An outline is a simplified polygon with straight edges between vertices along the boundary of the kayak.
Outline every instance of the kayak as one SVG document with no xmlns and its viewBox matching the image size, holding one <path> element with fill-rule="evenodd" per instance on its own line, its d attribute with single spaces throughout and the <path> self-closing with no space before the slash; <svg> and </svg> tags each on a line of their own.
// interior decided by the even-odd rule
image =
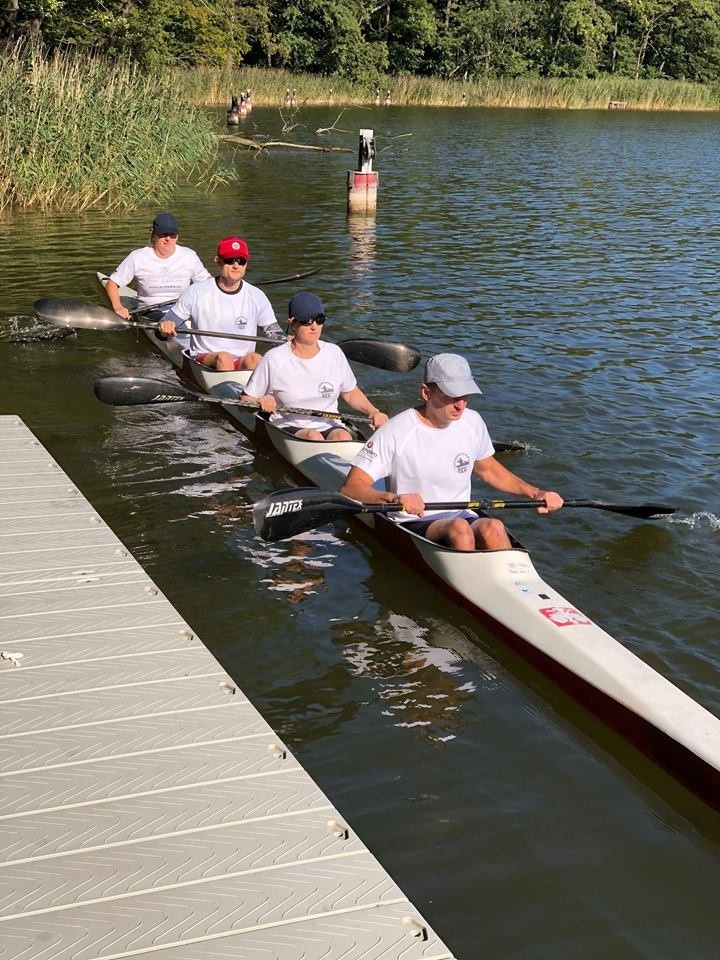
<svg viewBox="0 0 720 960">
<path fill-rule="evenodd" d="M 390 553 L 437 587 L 563 690 L 713 808 L 720 811 L 720 720 L 621 644 L 540 577 L 526 549 L 513 537 L 511 549 L 459 552 L 430 541 L 377 512 L 356 517 Z M 299 439 L 275 426 L 266 417 L 247 408 L 223 402 L 220 409 L 247 436 L 272 447 L 297 476 L 323 490 L 338 491 L 363 440 L 318 442 Z M 173 341 L 161 341 L 146 333 L 153 347 L 168 358 L 178 371 L 216 398 L 236 399 L 242 394 L 242 383 L 220 374 L 211 384 Z M 133 291 L 120 291 L 129 298 Z"/>
</svg>

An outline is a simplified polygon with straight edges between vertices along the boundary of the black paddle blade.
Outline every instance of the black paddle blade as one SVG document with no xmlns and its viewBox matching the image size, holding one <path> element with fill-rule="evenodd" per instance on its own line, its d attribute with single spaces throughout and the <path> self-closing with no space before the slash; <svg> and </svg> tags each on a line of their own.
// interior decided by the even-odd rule
<svg viewBox="0 0 720 960">
<path fill-rule="evenodd" d="M 679 508 L 662 504 L 649 503 L 643 504 L 626 504 L 589 500 L 576 500 L 566 502 L 566 506 L 595 508 L 641 519 L 661 518 L 676 513 Z"/>
<path fill-rule="evenodd" d="M 510 441 L 493 441 L 494 448 L 496 453 L 511 452 L 522 451 L 527 449 L 527 444 L 522 441 L 512 440 Z"/>
<path fill-rule="evenodd" d="M 111 310 L 98 305 L 76 300 L 48 299 L 35 300 L 34 307 L 36 314 L 46 321 L 58 326 L 103 330 L 119 330 L 126 329 L 131 326 L 130 322 L 121 318 Z"/>
<path fill-rule="evenodd" d="M 402 344 L 369 339 L 354 339 L 340 342 L 338 345 L 349 359 L 360 363 L 395 372 L 407 372 L 417 367 L 422 355 L 415 349 Z"/>
<path fill-rule="evenodd" d="M 274 542 L 288 538 L 333 521 L 362 511 L 362 504 L 340 494 L 330 493 L 313 488 L 294 488 L 273 493 L 253 505 L 253 521 L 256 532 L 266 541 Z"/>
<path fill-rule="evenodd" d="M 113 376 L 97 379 L 94 386 L 95 394 L 103 403 L 120 406 L 157 404 L 180 401 L 197 400 L 196 394 L 184 387 L 166 381 L 147 378 Z"/>
</svg>

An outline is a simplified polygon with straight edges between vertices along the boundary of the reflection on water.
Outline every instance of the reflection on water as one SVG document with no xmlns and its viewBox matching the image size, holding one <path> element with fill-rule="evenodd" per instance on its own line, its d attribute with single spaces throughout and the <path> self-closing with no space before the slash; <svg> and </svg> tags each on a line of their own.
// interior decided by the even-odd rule
<svg viewBox="0 0 720 960">
<path fill-rule="evenodd" d="M 285 601 L 296 605 L 325 589 L 327 585 L 323 569 L 332 568 L 336 553 L 327 551 L 327 542 L 338 543 L 335 538 L 321 532 L 308 532 L 288 541 L 277 544 L 266 543 L 256 538 L 251 540 L 239 539 L 236 544 L 237 552 L 248 556 L 254 564 L 271 574 L 259 581 L 269 590 L 282 595 Z"/>
<path fill-rule="evenodd" d="M 438 743 L 453 739 L 464 725 L 462 707 L 473 699 L 475 688 L 473 682 L 459 682 L 456 675 L 461 673 L 462 660 L 448 649 L 430 644 L 427 639 L 429 628 L 420 626 L 409 618 L 390 613 L 374 625 L 375 638 L 371 641 L 357 638 L 343 647 L 343 654 L 355 673 L 376 681 L 376 694 L 381 702 L 383 715 L 390 718 L 396 727 L 418 728 L 423 738 Z"/>
<path fill-rule="evenodd" d="M 124 214 L 3 213 L 0 235 L 0 351 L 5 379 L 0 411 L 23 417 L 272 720 L 319 769 L 326 790 L 349 804 L 342 812 L 368 826 L 364 839 L 390 857 L 388 865 L 460 957 L 478 956 L 477 925 L 487 957 L 586 957 L 663 957 L 715 958 L 720 927 L 713 899 L 720 877 L 716 849 L 686 825 L 680 790 L 647 790 L 632 777 L 633 756 L 589 744 L 568 710 L 560 710 L 466 617 L 357 535 L 317 531 L 291 545 L 264 545 L 251 530 L 249 506 L 263 495 L 295 482 L 274 459 L 234 436 L 213 413 L 189 404 L 141 409 L 106 408 L 93 397 L 94 378 L 110 373 L 169 376 L 135 333 L 92 333 L 14 344 L 13 334 L 43 337 L 31 308 L 37 297 L 98 298 L 95 270 L 109 270 L 146 239 L 153 208 Z M 346 219 L 346 158 L 343 154 L 226 152 L 241 176 L 210 194 L 183 187 L 173 202 L 182 237 L 210 267 L 220 235 L 246 234 L 253 254 L 247 279 L 286 276 L 319 267 L 311 282 L 331 314 L 330 339 L 362 336 L 407 342 L 426 356 L 448 350 L 466 354 L 484 394 L 473 401 L 499 440 L 521 439 L 527 446 L 504 460 L 513 471 L 570 497 L 679 503 L 679 516 L 647 524 L 594 511 L 511 517 L 512 530 L 533 551 L 536 567 L 568 599 L 715 712 L 720 712 L 718 434 L 716 200 L 718 115 L 647 115 L 622 111 L 400 110 L 384 111 L 382 135 L 413 133 L 412 150 L 383 153 L 376 220 Z M 366 367 L 356 373 L 372 400 L 394 413 L 416 401 L 420 372 L 396 375 Z M 302 141 L 337 115 L 331 108 L 304 109 L 294 136 Z M 253 135 L 279 138 L 277 110 L 253 111 Z M 295 287 L 266 287 L 280 318 Z M 342 121 L 349 130 L 368 127 L 367 110 L 347 109 Z M 406 797 L 438 798 L 409 807 Z"/>
</svg>

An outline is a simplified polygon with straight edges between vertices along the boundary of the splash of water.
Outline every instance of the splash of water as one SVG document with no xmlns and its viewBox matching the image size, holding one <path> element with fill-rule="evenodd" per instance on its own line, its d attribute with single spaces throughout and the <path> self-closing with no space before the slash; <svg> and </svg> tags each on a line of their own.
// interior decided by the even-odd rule
<svg viewBox="0 0 720 960">
<path fill-rule="evenodd" d="M 694 513 L 686 516 L 669 518 L 669 522 L 688 525 L 693 530 L 699 530 L 708 529 L 713 532 L 720 531 L 720 517 L 709 511 L 698 511 Z"/>
<path fill-rule="evenodd" d="M 59 327 L 39 321 L 38 317 L 34 315 L 13 315 L 7 318 L 7 329 L 0 328 L 0 335 L 10 343 L 28 343 L 40 341 L 59 340 L 69 336 L 76 336 L 76 331 L 71 328 Z"/>
</svg>

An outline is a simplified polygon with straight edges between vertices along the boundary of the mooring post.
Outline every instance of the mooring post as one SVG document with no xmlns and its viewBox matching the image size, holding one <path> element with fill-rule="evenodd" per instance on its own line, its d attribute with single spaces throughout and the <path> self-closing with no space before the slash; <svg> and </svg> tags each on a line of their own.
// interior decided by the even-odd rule
<svg viewBox="0 0 720 960">
<path fill-rule="evenodd" d="M 374 130 L 361 129 L 359 137 L 358 169 L 354 171 L 348 171 L 348 189 L 347 212 L 352 213 L 358 213 L 367 214 L 375 212 L 377 203 L 378 173 L 372 170 L 372 165 L 375 155 Z"/>
</svg>

